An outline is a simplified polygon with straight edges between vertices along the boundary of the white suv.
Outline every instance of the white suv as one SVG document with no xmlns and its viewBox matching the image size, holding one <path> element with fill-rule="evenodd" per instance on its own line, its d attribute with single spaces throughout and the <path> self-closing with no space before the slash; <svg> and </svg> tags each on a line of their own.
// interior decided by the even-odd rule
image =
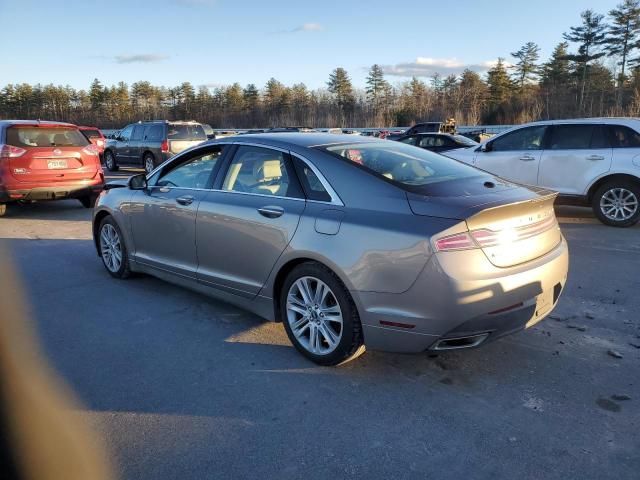
<svg viewBox="0 0 640 480">
<path fill-rule="evenodd" d="M 591 205 L 596 215 L 603 223 L 614 226 L 625 227 L 635 224 L 640 218 L 640 119 L 626 118 L 602 118 L 596 119 L 563 120 L 536 122 L 513 128 L 484 142 L 478 147 L 447 151 L 446 155 L 515 182 L 543 187 L 558 191 L 564 200 L 573 203 Z"/>
</svg>

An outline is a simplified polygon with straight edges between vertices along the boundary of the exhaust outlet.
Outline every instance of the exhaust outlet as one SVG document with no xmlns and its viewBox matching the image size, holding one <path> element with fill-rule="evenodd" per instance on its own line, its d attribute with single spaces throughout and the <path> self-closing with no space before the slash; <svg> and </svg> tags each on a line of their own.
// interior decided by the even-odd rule
<svg viewBox="0 0 640 480">
<path fill-rule="evenodd" d="M 439 351 L 446 350 L 451 350 L 468 348 L 472 348 L 477 346 L 484 342 L 488 337 L 490 333 L 481 334 L 463 337 L 449 338 L 442 339 L 436 342 L 434 346 L 430 349 Z"/>
</svg>

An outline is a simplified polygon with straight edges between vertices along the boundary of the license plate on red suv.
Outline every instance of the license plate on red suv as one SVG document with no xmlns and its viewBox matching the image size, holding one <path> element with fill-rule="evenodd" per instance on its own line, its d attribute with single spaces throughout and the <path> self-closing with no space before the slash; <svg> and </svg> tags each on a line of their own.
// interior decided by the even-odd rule
<svg viewBox="0 0 640 480">
<path fill-rule="evenodd" d="M 66 169 L 67 167 L 67 161 L 65 160 L 48 160 L 47 165 L 48 169 Z"/>
</svg>

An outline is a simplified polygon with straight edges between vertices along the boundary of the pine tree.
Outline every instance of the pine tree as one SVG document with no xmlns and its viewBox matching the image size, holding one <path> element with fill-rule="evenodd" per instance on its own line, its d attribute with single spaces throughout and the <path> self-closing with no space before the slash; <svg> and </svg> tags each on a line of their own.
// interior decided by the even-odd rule
<svg viewBox="0 0 640 480">
<path fill-rule="evenodd" d="M 604 16 L 596 13 L 591 10 L 586 10 L 581 13 L 582 23 L 580 26 L 570 28 L 570 32 L 563 34 L 564 39 L 570 42 L 579 44 L 578 51 L 576 54 L 567 55 L 569 59 L 575 61 L 581 69 L 581 85 L 579 101 L 579 107 L 580 113 L 584 112 L 585 91 L 588 75 L 588 67 L 591 62 L 604 56 L 605 52 L 601 51 L 600 47 L 605 43 L 607 26 L 604 22 Z"/>
<path fill-rule="evenodd" d="M 92 110 L 97 111 L 101 108 L 105 99 L 106 94 L 105 89 L 99 80 L 96 77 L 90 86 L 89 95 Z"/>
<path fill-rule="evenodd" d="M 544 64 L 542 68 L 541 81 L 544 86 L 554 88 L 568 84 L 570 80 L 570 66 L 568 58 L 568 50 L 569 44 L 566 42 L 560 42 L 555 48 L 548 62 Z"/>
<path fill-rule="evenodd" d="M 539 57 L 540 48 L 535 42 L 528 42 L 517 51 L 510 54 L 517 60 L 517 62 L 513 67 L 520 89 L 523 90 L 526 83 L 535 79 L 539 72 L 539 68 L 537 64 Z"/>
<path fill-rule="evenodd" d="M 344 68 L 338 67 L 330 74 L 329 80 L 327 83 L 329 92 L 333 94 L 340 113 L 340 120 L 341 126 L 345 126 L 346 114 L 350 112 L 354 105 L 355 101 L 352 84 L 347 72 Z"/>
<path fill-rule="evenodd" d="M 259 102 L 259 93 L 257 88 L 255 84 L 248 84 L 243 90 L 243 97 L 244 103 L 249 111 L 252 111 L 256 109 Z"/>
<path fill-rule="evenodd" d="M 489 93 L 489 102 L 493 109 L 509 99 L 513 90 L 513 84 L 505 67 L 503 58 L 498 58 L 496 65 L 489 70 L 487 76 L 487 81 Z"/>
<path fill-rule="evenodd" d="M 640 0 L 626 0 L 608 13 L 612 22 L 606 34 L 605 44 L 607 45 L 607 55 L 619 57 L 618 65 L 622 68 L 618 80 L 618 88 L 616 102 L 619 109 L 622 101 L 622 92 L 626 77 L 625 75 L 627 63 L 629 62 L 629 55 L 638 45 L 638 40 L 640 36 Z M 639 59 L 635 58 L 632 63 L 638 63 Z"/>
<path fill-rule="evenodd" d="M 367 98 L 372 104 L 374 108 L 374 112 L 378 110 L 380 102 L 384 99 L 385 92 L 388 88 L 388 83 L 384 78 L 384 74 L 382 69 L 379 65 L 375 64 L 370 69 L 366 81 L 366 90 Z"/>
</svg>

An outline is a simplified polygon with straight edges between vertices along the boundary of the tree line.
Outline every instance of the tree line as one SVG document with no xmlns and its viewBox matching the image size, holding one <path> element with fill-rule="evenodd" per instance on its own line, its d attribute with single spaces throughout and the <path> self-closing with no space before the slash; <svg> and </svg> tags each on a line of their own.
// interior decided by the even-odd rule
<svg viewBox="0 0 640 480">
<path fill-rule="evenodd" d="M 510 55 L 511 59 L 500 58 L 484 76 L 468 69 L 458 75 L 441 76 L 437 73 L 425 80 L 416 77 L 393 86 L 385 77 L 383 68 L 376 64 L 370 68 L 364 89 L 355 88 L 347 71 L 340 67 L 331 72 L 325 88 L 310 90 L 303 82 L 288 87 L 273 77 L 261 89 L 253 83 L 243 86 L 238 83 L 212 88 L 204 86 L 195 87 L 187 81 L 176 87 L 155 86 L 146 81 L 105 86 L 96 78 L 87 90 L 51 85 L 7 84 L 0 91 L 0 118 L 37 118 L 95 125 L 105 128 L 117 128 L 129 122 L 146 119 L 195 119 L 218 128 L 249 128 L 292 125 L 331 127 L 379 127 L 453 118 L 463 125 L 492 124 L 514 124 L 541 119 L 621 115 L 640 116 L 640 0 L 625 0 L 605 16 L 588 9 L 582 12 L 579 24 L 569 28 L 546 62 L 540 62 L 540 48 L 535 42 L 528 42 Z"/>
</svg>

